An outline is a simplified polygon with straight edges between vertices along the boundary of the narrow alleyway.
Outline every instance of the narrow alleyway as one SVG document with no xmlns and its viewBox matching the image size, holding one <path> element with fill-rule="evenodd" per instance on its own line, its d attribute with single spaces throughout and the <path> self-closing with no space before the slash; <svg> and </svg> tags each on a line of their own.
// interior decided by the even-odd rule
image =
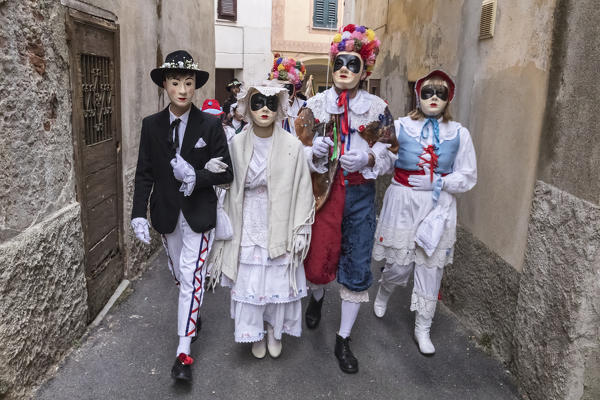
<svg viewBox="0 0 600 400">
<path fill-rule="evenodd" d="M 199 339 L 191 348 L 195 361 L 192 385 L 174 383 L 169 374 L 175 355 L 177 338 L 174 334 L 177 290 L 166 267 L 164 254 L 160 254 L 141 278 L 133 282 L 128 290 L 129 296 L 115 306 L 102 323 L 67 359 L 54 378 L 40 387 L 35 398 L 55 400 L 84 399 L 350 399 L 469 399 L 484 400 L 518 399 L 517 392 L 503 366 L 476 348 L 448 311 L 442 305 L 434 322 L 432 337 L 438 353 L 429 359 L 420 355 L 412 339 L 413 316 L 408 310 L 410 289 L 398 290 L 392 298 L 386 317 L 380 320 L 375 317 L 370 304 L 362 307 L 352 335 L 352 347 L 359 361 L 360 372 L 355 375 L 346 375 L 340 371 L 332 351 L 339 320 L 339 294 L 333 286 L 326 291 L 323 322 L 317 331 L 304 330 L 302 338 L 285 337 L 283 355 L 277 360 L 269 359 L 257 360 L 252 357 L 249 345 L 236 344 L 233 340 L 233 323 L 229 318 L 229 291 L 220 287 L 213 293 L 207 292 L 202 310 L 203 327 Z M 376 294 L 373 286 L 371 296 Z"/>
</svg>

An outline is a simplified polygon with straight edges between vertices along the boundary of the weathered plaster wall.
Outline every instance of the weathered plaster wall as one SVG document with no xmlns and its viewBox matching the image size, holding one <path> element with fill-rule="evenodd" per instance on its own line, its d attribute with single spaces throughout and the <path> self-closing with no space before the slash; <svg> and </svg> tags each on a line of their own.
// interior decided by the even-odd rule
<svg viewBox="0 0 600 400">
<path fill-rule="evenodd" d="M 49 215 L 75 201 L 74 181 L 73 150 L 71 134 L 71 112 L 68 55 L 65 36 L 63 8 L 55 1 L 32 1 L 0 2 L 0 72 L 0 183 L 0 242 L 15 236 L 44 219 Z"/>
<path fill-rule="evenodd" d="M 382 46 L 373 78 L 382 78 L 382 97 L 388 100 L 393 116 L 403 116 L 410 109 L 409 81 L 414 81 L 433 68 L 442 68 L 457 79 L 457 96 L 451 108 L 456 118 L 471 131 L 479 161 L 479 180 L 475 189 L 461 197 L 459 204 L 459 219 L 462 225 L 493 251 L 519 271 L 522 266 L 526 240 L 528 216 L 534 182 L 538 147 L 545 106 L 553 21 L 554 1 L 510 0 L 499 2 L 495 38 L 482 41 L 478 39 L 481 2 L 457 0 L 444 1 L 443 7 L 435 0 L 392 2 L 375 0 L 356 2 L 357 21 L 375 28 L 382 41 Z"/>
<path fill-rule="evenodd" d="M 145 246 L 135 242 L 129 226 L 133 180 L 142 118 L 165 106 L 148 72 L 163 61 L 165 53 L 180 48 L 188 48 L 202 68 L 214 75 L 213 6 L 190 1 L 184 4 L 187 12 L 181 13 L 182 2 L 162 0 L 89 0 L 84 3 L 73 0 L 27 0 L 16 2 L 0 0 L 0 50 L 0 132 L 0 271 L 0 398 L 24 398 L 30 389 L 83 333 L 87 319 L 87 295 L 83 259 L 83 244 L 79 205 L 76 198 L 72 138 L 69 54 L 65 29 L 66 5 L 115 21 L 120 27 L 120 58 L 124 210 L 123 226 L 126 245 L 127 276 L 133 276 L 142 270 L 143 263 L 160 244 L 157 236 L 153 235 L 152 246 Z M 214 91 L 214 77 L 195 95 L 197 104 Z"/>
<path fill-rule="evenodd" d="M 535 190 L 528 236 L 525 264 L 520 283 L 516 312 L 514 337 L 515 349 L 515 369 L 522 388 L 533 400 L 552 399 L 579 400 L 585 394 L 587 398 L 600 398 L 598 353 L 600 348 L 600 207 L 572 195 L 542 181 L 538 181 Z"/>
<path fill-rule="evenodd" d="M 10 240 L 0 243 L 0 340 L 0 398 L 21 398 L 45 373 L 81 336 L 86 328 L 87 314 L 87 296 L 83 262 L 83 240 L 81 229 L 79 203 L 73 203 Z"/>
<path fill-rule="evenodd" d="M 462 198 L 459 205 L 459 216 L 461 224 L 517 270 L 521 270 L 524 256 L 531 197 L 536 177 L 537 154 L 545 109 L 555 1 L 509 0 L 498 3 L 495 38 L 479 41 L 478 36 L 480 12 L 480 2 L 464 2 L 462 21 L 464 28 L 460 38 L 460 65 L 457 83 L 457 100 L 455 108 L 457 119 L 469 128 L 472 133 L 478 159 L 478 185 Z"/>
<path fill-rule="evenodd" d="M 455 262 L 445 268 L 441 291 L 443 301 L 475 335 L 480 345 L 492 354 L 496 355 L 508 365 L 512 365 L 514 354 L 513 333 L 519 287 L 520 275 L 515 269 L 465 229 L 460 226 L 457 232 L 457 241 L 455 247 Z"/>
<path fill-rule="evenodd" d="M 557 28 L 553 48 L 554 55 L 550 76 L 550 89 L 540 150 L 539 171 L 540 179 L 576 196 L 596 204 L 600 204 L 600 180 L 597 175 L 600 170 L 600 130 L 596 117 L 600 92 L 600 85 L 597 84 L 600 61 L 600 9 L 596 0 L 560 0 L 557 16 Z"/>
</svg>

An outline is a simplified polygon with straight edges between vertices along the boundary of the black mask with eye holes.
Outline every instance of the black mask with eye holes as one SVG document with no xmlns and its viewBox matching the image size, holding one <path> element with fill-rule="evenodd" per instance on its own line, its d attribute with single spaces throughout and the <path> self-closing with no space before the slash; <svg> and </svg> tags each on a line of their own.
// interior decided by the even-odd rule
<svg viewBox="0 0 600 400">
<path fill-rule="evenodd" d="M 421 99 L 424 100 L 428 99 L 434 96 L 435 94 L 438 98 L 443 101 L 447 101 L 449 96 L 449 91 L 447 87 L 443 85 L 426 85 L 421 89 L 420 94 Z"/>
<path fill-rule="evenodd" d="M 277 112 L 278 104 L 278 98 L 276 95 L 270 96 L 266 96 L 261 93 L 256 93 L 252 95 L 250 103 L 252 111 L 258 111 L 266 106 L 270 110 L 273 112 Z"/>
<path fill-rule="evenodd" d="M 294 85 L 290 83 L 291 84 L 284 84 L 284 88 L 288 91 L 290 97 L 292 97 L 294 93 Z"/>
<path fill-rule="evenodd" d="M 335 59 L 333 69 L 334 72 L 340 70 L 344 66 L 346 66 L 348 70 L 356 74 L 360 72 L 362 66 L 362 62 L 361 58 L 353 54 L 338 54 Z"/>
</svg>

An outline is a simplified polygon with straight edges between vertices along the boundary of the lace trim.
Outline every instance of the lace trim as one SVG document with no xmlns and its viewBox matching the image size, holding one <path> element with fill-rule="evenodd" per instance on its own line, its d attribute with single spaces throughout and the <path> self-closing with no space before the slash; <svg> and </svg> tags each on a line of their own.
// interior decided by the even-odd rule
<svg viewBox="0 0 600 400">
<path fill-rule="evenodd" d="M 360 114 L 355 113 L 351 106 L 349 111 L 351 128 L 358 129 L 361 125 L 365 126 L 374 121 L 379 121 L 379 115 L 383 115 L 387 106 L 387 104 L 379 97 L 365 93 L 371 97 L 364 101 L 370 101 L 370 105 L 367 112 Z M 326 92 L 322 92 L 310 98 L 307 102 L 307 107 L 311 109 L 315 118 L 320 120 L 321 122 L 328 121 L 331 115 L 327 112 L 326 102 L 327 102 Z"/>
<path fill-rule="evenodd" d="M 375 243 L 372 256 L 374 260 L 379 261 L 385 260 L 386 262 L 401 265 L 407 265 L 413 262 L 416 264 L 431 268 L 443 268 L 445 265 L 452 264 L 453 260 L 454 248 L 443 248 L 438 247 L 434 252 L 431 257 L 428 257 L 424 251 L 419 247 L 410 249 L 408 248 L 396 249 L 379 245 L 379 243 Z"/>
<path fill-rule="evenodd" d="M 295 296 L 290 289 L 290 295 L 287 297 L 281 297 L 278 295 L 272 295 L 268 296 L 264 295 L 257 296 L 251 295 L 244 296 L 238 295 L 232 287 L 231 293 L 231 297 L 234 301 L 242 303 L 250 304 L 260 306 L 268 304 L 283 304 L 298 301 L 307 296 L 307 290 L 303 288 L 298 289 L 297 293 Z"/>
<path fill-rule="evenodd" d="M 340 295 L 341 299 L 347 301 L 356 303 L 369 302 L 369 295 L 368 291 L 354 292 L 343 286 L 340 286 Z"/>
<path fill-rule="evenodd" d="M 437 297 L 431 297 L 420 294 L 413 290 L 411 298 L 411 302 L 410 311 L 415 311 L 423 317 L 428 319 L 432 319 L 435 313 L 437 302 Z"/>
</svg>

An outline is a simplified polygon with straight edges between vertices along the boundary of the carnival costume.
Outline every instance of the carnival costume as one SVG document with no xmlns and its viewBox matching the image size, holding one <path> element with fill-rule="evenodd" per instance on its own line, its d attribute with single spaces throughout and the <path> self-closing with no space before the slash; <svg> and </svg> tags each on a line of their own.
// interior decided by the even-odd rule
<svg viewBox="0 0 600 400">
<path fill-rule="evenodd" d="M 340 329 L 336 338 L 335 352 L 342 370 L 348 373 L 358 372 L 358 362 L 349 348 L 350 332 L 358 312 L 360 303 L 369 301 L 367 289 L 373 284 L 370 266 L 375 224 L 375 179 L 381 172 L 381 159 L 386 157 L 388 145 L 394 145 L 393 120 L 386 104 L 382 99 L 359 88 L 360 81 L 365 79 L 373 69 L 380 44 L 373 31 L 362 26 L 348 25 L 334 37 L 330 52 L 335 86 L 308 99 L 295 123 L 298 137 L 306 146 L 305 150 L 312 174 L 314 195 L 317 207 L 311 244 L 305 263 L 305 268 L 312 292 L 306 312 L 306 323 L 309 328 L 315 329 L 320 321 L 323 298 L 323 287 L 336 277 L 341 286 L 342 310 Z"/>
<path fill-rule="evenodd" d="M 167 55 L 165 63 L 151 72 L 151 77 L 157 85 L 166 89 L 172 103 L 162 111 L 143 119 L 135 181 L 132 214 L 132 226 L 138 239 L 149 245 L 150 239 L 147 217 L 147 208 L 149 199 L 152 227 L 161 234 L 168 261 L 168 266 L 179 289 L 178 326 L 179 345 L 171 376 L 177 379 L 190 380 L 192 359 L 190 355 L 190 344 L 196 336 L 200 325 L 199 309 L 202 303 L 204 290 L 205 262 L 212 240 L 212 232 L 216 222 L 216 196 L 212 186 L 230 182 L 233 178 L 227 142 L 219 119 L 202 112 L 191 103 L 194 90 L 202 86 L 208 78 L 208 73 L 200 70 L 188 53 L 180 50 Z M 191 85 L 192 80 L 195 75 L 195 87 Z M 175 74 L 176 78 L 169 78 L 169 74 Z M 171 81 L 177 81 L 177 85 L 171 85 Z"/>
<path fill-rule="evenodd" d="M 252 352 L 257 358 L 265 357 L 267 347 L 271 357 L 278 357 L 281 351 L 281 334 L 301 336 L 301 298 L 307 295 L 307 289 L 303 264 L 311 234 L 311 227 L 314 217 L 314 199 L 312 195 L 310 175 L 305 158 L 302 144 L 280 126 L 280 122 L 285 116 L 288 103 L 287 89 L 276 86 L 254 86 L 238 98 L 238 110 L 250 120 L 249 127 L 233 138 L 230 145 L 234 174 L 234 180 L 225 198 L 224 207 L 231 220 L 233 228 L 233 239 L 225 241 L 216 241 L 211 259 L 214 264 L 213 274 L 215 282 L 222 271 L 222 285 L 231 287 L 231 316 L 235 323 L 234 337 L 236 342 L 253 343 Z M 277 107 L 270 103 L 269 109 L 275 108 L 276 113 L 271 123 L 272 135 L 260 138 L 256 133 L 262 126 L 253 113 L 268 112 L 266 105 L 255 106 L 255 96 L 264 99 L 277 99 Z"/>
<path fill-rule="evenodd" d="M 386 192 L 375 235 L 373 259 L 386 261 L 374 306 L 374 312 L 379 317 L 384 317 L 389 297 L 396 286 L 406 286 L 414 269 L 414 282 L 410 310 L 415 312 L 415 338 L 422 353 L 427 355 L 435 353 L 435 349 L 430 340 L 429 332 L 436 307 L 444 266 L 452 263 L 456 231 L 457 216 L 455 194 L 468 191 L 476 184 L 477 173 L 475 152 L 468 129 L 443 114 L 454 95 L 454 82 L 442 71 L 436 70 L 416 82 L 415 90 L 419 101 L 419 110 L 395 121 L 395 125 L 399 147 L 397 154 L 389 153 L 389 163 L 395 173 Z M 423 101 L 432 102 L 439 112 L 424 109 Z M 440 85 L 430 85 L 436 79 Z"/>
<path fill-rule="evenodd" d="M 276 81 L 280 83 L 288 90 L 289 96 L 289 106 L 287 110 L 287 115 L 282 121 L 282 127 L 287 131 L 295 135 L 295 121 L 301 108 L 306 102 L 298 96 L 298 92 L 302 87 L 304 79 L 306 73 L 306 69 L 303 63 L 292 58 L 282 57 L 276 52 L 273 63 L 272 70 L 270 71 L 268 79 Z"/>
</svg>

